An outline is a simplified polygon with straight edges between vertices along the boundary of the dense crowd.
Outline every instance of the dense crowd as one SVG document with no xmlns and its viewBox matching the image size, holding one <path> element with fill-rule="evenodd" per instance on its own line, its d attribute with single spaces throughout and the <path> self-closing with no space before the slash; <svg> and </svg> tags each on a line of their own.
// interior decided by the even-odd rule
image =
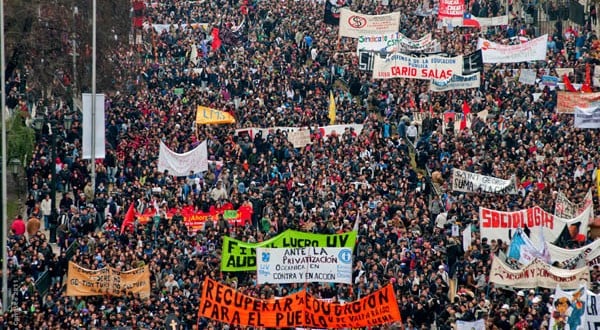
<svg viewBox="0 0 600 330">
<path fill-rule="evenodd" d="M 481 240 L 478 231 L 478 207 L 515 210 L 537 205 L 552 213 L 555 193 L 559 190 L 578 203 L 592 186 L 592 173 L 600 164 L 596 131 L 573 129 L 572 116 L 556 114 L 556 92 L 518 83 L 511 69 L 526 68 L 537 69 L 538 77 L 558 67 L 575 68 L 572 81 L 581 83 L 596 35 L 590 25 L 567 33 L 554 29 L 546 62 L 486 66 L 481 88 L 439 93 L 428 92 L 428 82 L 416 80 L 371 80 L 370 72 L 358 70 L 355 40 L 337 38 L 337 27 L 322 23 L 324 3 L 312 1 L 237 2 L 231 1 L 162 1 L 146 8 L 148 23 L 170 25 L 161 31 L 145 27 L 139 48 L 118 47 L 109 56 L 122 68 L 115 78 L 122 90 L 106 91 L 106 157 L 96 162 L 96 189 L 91 186 L 89 161 L 81 159 L 81 116 L 57 100 L 40 100 L 38 109 L 46 109 L 47 118 L 58 123 L 54 133 L 44 126 L 27 170 L 28 182 L 27 218 L 13 221 L 9 255 L 10 287 L 17 287 L 18 325 L 13 311 L 0 316 L 0 328 L 53 329 L 162 328 L 167 315 L 175 312 L 186 329 L 230 329 L 228 325 L 197 317 L 202 279 L 218 279 L 249 295 L 268 298 L 300 290 L 301 285 L 257 286 L 255 273 L 220 273 L 221 238 L 226 235 L 251 242 L 263 241 L 289 228 L 325 234 L 349 231 L 359 215 L 359 237 L 355 248 L 354 285 L 309 284 L 312 293 L 322 298 L 357 299 L 390 282 L 394 285 L 405 329 L 451 329 L 456 320 L 486 319 L 489 329 L 548 329 L 551 290 L 512 291 L 495 288 L 488 279 L 492 256 L 507 248 L 507 242 Z M 63 294 L 68 261 L 65 250 L 76 241 L 78 247 L 72 261 L 85 268 L 119 267 L 126 270 L 149 264 L 153 294 L 145 300 L 138 296 L 72 298 Z M 414 40 L 429 32 L 441 42 L 443 53 L 468 54 L 475 50 L 480 29 L 439 27 L 436 18 L 412 15 L 421 3 L 407 0 L 390 0 L 388 5 L 370 1 L 353 1 L 349 8 L 362 13 L 377 14 L 401 10 L 401 32 Z M 519 181 L 519 195 L 504 196 L 455 193 L 449 187 L 452 167 L 506 179 L 515 173 Z M 172 177 L 156 170 L 160 141 L 180 154 L 207 140 L 211 169 L 184 177 Z M 192 207 L 206 212 L 223 203 L 252 207 L 252 222 L 236 227 L 221 219 L 196 232 L 188 231 L 179 213 L 167 219 L 167 210 Z M 252 136 L 234 134 L 237 127 L 307 126 L 313 128 L 313 144 L 296 150 L 281 130 Z M 521 6 L 509 6 L 510 26 L 487 29 L 482 36 L 502 42 L 516 36 L 532 38 L 536 30 L 521 17 Z M 194 125 L 197 105 L 228 111 L 237 119 L 236 125 Z M 328 91 L 334 92 L 337 108 L 336 124 L 363 124 L 362 131 L 347 130 L 323 137 L 315 127 L 328 125 Z M 158 204 L 160 218 L 121 233 L 121 223 L 130 204 L 141 214 Z M 490 114 L 483 120 L 474 115 L 469 128 L 456 132 L 453 122 L 444 123 L 443 112 L 459 112 L 465 100 L 475 114 L 485 110 Z M 481 17 L 505 14 L 502 2 L 475 0 L 469 4 Z M 473 242 L 466 252 L 450 232 L 453 225 L 473 227 Z M 42 297 L 33 285 L 45 270 L 51 275 L 52 287 Z M 54 253 L 42 229 L 56 227 L 59 253 Z M 212 49 L 212 26 L 219 27 L 223 47 Z M 50 199 L 53 175 L 59 195 L 55 217 Z M 449 300 L 449 284 L 456 276 L 459 294 Z M 51 155 L 52 133 L 57 135 L 57 155 Z M 192 23 L 208 23 L 209 29 L 192 27 Z M 600 272 L 595 268 L 591 277 L 597 285 Z M 414 114 L 432 111 L 418 122 Z M 192 47 L 197 49 L 198 58 L 192 58 Z M 439 173 L 434 184 L 430 173 Z M 533 93 L 542 93 L 534 102 Z"/>
</svg>

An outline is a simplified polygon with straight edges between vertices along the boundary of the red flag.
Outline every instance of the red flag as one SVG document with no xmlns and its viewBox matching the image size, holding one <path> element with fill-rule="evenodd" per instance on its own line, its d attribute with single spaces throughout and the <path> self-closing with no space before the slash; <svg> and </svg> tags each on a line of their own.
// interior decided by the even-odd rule
<svg viewBox="0 0 600 330">
<path fill-rule="evenodd" d="M 416 105 L 415 102 L 414 97 L 411 96 L 409 101 L 410 103 L 410 107 L 414 109 L 416 109 Z"/>
<path fill-rule="evenodd" d="M 460 123 L 460 127 L 459 128 L 461 131 L 467 128 L 467 116 L 465 115 L 463 115 L 463 117 Z"/>
<path fill-rule="evenodd" d="M 119 233 L 123 234 L 126 228 L 134 229 L 133 228 L 134 220 L 135 216 L 135 212 L 134 203 L 132 202 L 123 220 L 123 222 L 121 226 L 121 232 Z"/>
<path fill-rule="evenodd" d="M 465 117 L 469 114 L 470 114 L 471 110 L 469 105 L 468 104 L 466 100 L 463 100 L 462 109 L 463 113 Z"/>
<path fill-rule="evenodd" d="M 585 81 L 581 88 L 581 91 L 585 93 L 590 93 L 592 92 L 591 83 L 591 68 L 589 64 L 590 63 L 586 64 L 586 70 Z"/>
<path fill-rule="evenodd" d="M 433 107 L 431 103 L 429 106 L 429 108 L 430 116 L 433 117 L 434 113 Z"/>
<path fill-rule="evenodd" d="M 213 27 L 211 33 L 211 34 L 213 38 L 211 46 L 213 51 L 214 51 L 218 50 L 221 46 L 222 43 L 219 35 L 220 31 L 219 28 Z"/>
<path fill-rule="evenodd" d="M 573 85 L 571 84 L 570 80 L 566 74 L 564 74 L 563 77 L 563 81 L 565 85 L 565 89 L 569 92 L 577 92 L 577 91 Z"/>
</svg>

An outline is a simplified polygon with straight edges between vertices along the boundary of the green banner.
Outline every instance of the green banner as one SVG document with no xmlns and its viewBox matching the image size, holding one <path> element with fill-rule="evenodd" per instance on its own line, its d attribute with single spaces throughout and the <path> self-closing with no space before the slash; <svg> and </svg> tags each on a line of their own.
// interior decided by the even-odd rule
<svg viewBox="0 0 600 330">
<path fill-rule="evenodd" d="M 278 248 L 295 247 L 345 247 L 354 248 L 357 234 L 356 231 L 352 231 L 340 234 L 334 234 L 330 235 L 309 233 L 292 230 L 286 230 L 286 231 L 266 241 L 255 243 L 249 243 L 245 242 L 225 236 L 223 239 L 223 243 L 221 263 L 221 271 L 231 272 L 238 271 L 256 271 L 256 247 Z"/>
</svg>

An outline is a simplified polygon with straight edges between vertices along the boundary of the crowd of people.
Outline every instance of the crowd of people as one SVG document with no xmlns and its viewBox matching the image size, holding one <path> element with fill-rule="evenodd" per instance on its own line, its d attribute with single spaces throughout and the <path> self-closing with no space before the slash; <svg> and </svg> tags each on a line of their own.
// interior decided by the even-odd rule
<svg viewBox="0 0 600 330">
<path fill-rule="evenodd" d="M 161 1 L 148 6 L 139 46 L 123 45 L 107 55 L 122 68 L 115 78 L 120 90 L 106 91 L 106 157 L 96 161 L 96 188 L 92 187 L 90 162 L 81 158 L 81 115 L 57 100 L 40 100 L 48 119 L 59 123 L 53 132 L 44 126 L 27 169 L 28 182 L 27 219 L 15 219 L 9 245 L 10 287 L 18 290 L 12 305 L 19 306 L 0 317 L 0 328 L 45 329 L 159 329 L 169 314 L 176 314 L 184 329 L 225 329 L 240 328 L 197 317 L 202 279 L 218 279 L 251 296 L 269 298 L 302 289 L 299 285 L 256 286 L 256 274 L 220 272 L 221 241 L 224 235 L 251 242 L 263 241 L 289 228 L 325 234 L 349 231 L 359 215 L 359 236 L 355 249 L 353 285 L 308 284 L 312 293 L 321 298 L 356 299 L 391 282 L 396 292 L 404 329 L 452 329 L 456 321 L 485 319 L 488 329 L 548 329 L 551 290 L 512 291 L 497 288 L 488 281 L 491 259 L 507 247 L 507 242 L 489 242 L 477 233 L 479 207 L 513 211 L 537 205 L 552 213 L 555 193 L 559 190 L 576 203 L 593 187 L 592 173 L 600 164 L 597 131 L 574 129 L 572 116 L 556 114 L 556 91 L 520 84 L 510 69 L 535 68 L 537 75 L 556 74 L 555 68 L 574 68 L 573 82 L 582 82 L 586 64 L 594 61 L 589 51 L 597 37 L 590 24 L 563 34 L 561 25 L 552 32 L 547 61 L 504 65 L 486 65 L 480 89 L 431 93 L 425 80 L 371 80 L 371 72 L 358 69 L 355 40 L 338 37 L 338 27 L 323 23 L 324 3 L 316 1 L 245 1 Z M 447 54 L 468 54 L 475 50 L 478 36 L 505 43 L 516 35 L 532 39 L 537 30 L 525 23 L 521 6 L 509 5 L 510 26 L 480 29 L 439 26 L 435 16 L 412 15 L 423 3 L 404 0 L 372 1 L 355 0 L 348 4 L 353 11 L 370 14 L 401 11 L 401 32 L 414 40 L 431 31 Z M 78 246 L 71 260 L 85 268 L 120 267 L 125 270 L 149 264 L 153 294 L 147 299 L 133 294 L 121 297 L 66 297 L 65 277 L 69 260 L 65 252 L 74 242 Z M 449 184 L 453 167 L 505 179 L 515 174 L 519 181 L 519 194 L 508 196 L 454 193 Z M 158 171 L 157 162 L 160 141 L 179 154 L 190 150 L 206 139 L 210 161 L 209 171 L 178 178 Z M 218 218 L 197 233 L 186 228 L 179 213 L 167 218 L 167 211 L 190 207 L 207 212 L 224 203 L 252 207 L 252 221 L 238 227 Z M 295 149 L 282 130 L 256 135 L 236 134 L 237 128 L 312 127 L 312 145 Z M 237 119 L 235 125 L 194 125 L 197 105 L 228 111 Z M 329 91 L 333 92 L 337 110 L 335 124 L 363 124 L 361 131 L 349 129 L 324 137 L 316 127 L 328 125 Z M 123 218 L 132 202 L 139 215 L 159 205 L 159 218 L 121 232 Z M 469 127 L 458 131 L 452 122 L 444 123 L 443 112 L 460 112 L 465 100 L 473 111 Z M 474 0 L 468 6 L 490 16 L 505 14 L 505 6 L 495 0 Z M 451 234 L 452 225 L 473 228 L 473 244 L 466 250 Z M 46 270 L 53 282 L 45 296 L 36 290 L 35 283 Z M 56 229 L 58 253 L 54 252 L 44 231 L 52 227 Z M 211 27 L 218 27 L 222 47 L 212 47 Z M 51 196 L 53 181 L 60 197 L 53 214 Z M 449 289 L 451 279 L 457 278 L 458 294 L 450 300 Z M 57 152 L 53 155 L 51 134 L 58 135 Z M 598 283 L 600 272 L 594 268 L 591 282 Z M 386 329 L 399 326 L 390 324 L 372 328 Z M 167 25 L 165 29 L 153 29 L 152 24 Z M 487 110 L 484 120 L 474 114 Z M 425 119 L 416 121 L 416 115 L 425 112 Z M 208 23 L 206 29 L 192 23 Z"/>
</svg>

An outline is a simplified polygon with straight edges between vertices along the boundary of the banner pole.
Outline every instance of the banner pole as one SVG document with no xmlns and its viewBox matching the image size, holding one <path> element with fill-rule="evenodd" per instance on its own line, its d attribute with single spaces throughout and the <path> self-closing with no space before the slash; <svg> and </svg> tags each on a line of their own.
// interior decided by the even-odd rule
<svg viewBox="0 0 600 330">
<path fill-rule="evenodd" d="M 92 29 L 92 84 L 91 99 L 92 97 L 91 106 L 91 173 L 92 195 L 95 199 L 96 183 L 96 137 L 96 132 L 95 128 L 96 122 L 96 62 L 96 31 L 97 33 L 96 26 L 96 0 L 93 0 Z"/>
</svg>

